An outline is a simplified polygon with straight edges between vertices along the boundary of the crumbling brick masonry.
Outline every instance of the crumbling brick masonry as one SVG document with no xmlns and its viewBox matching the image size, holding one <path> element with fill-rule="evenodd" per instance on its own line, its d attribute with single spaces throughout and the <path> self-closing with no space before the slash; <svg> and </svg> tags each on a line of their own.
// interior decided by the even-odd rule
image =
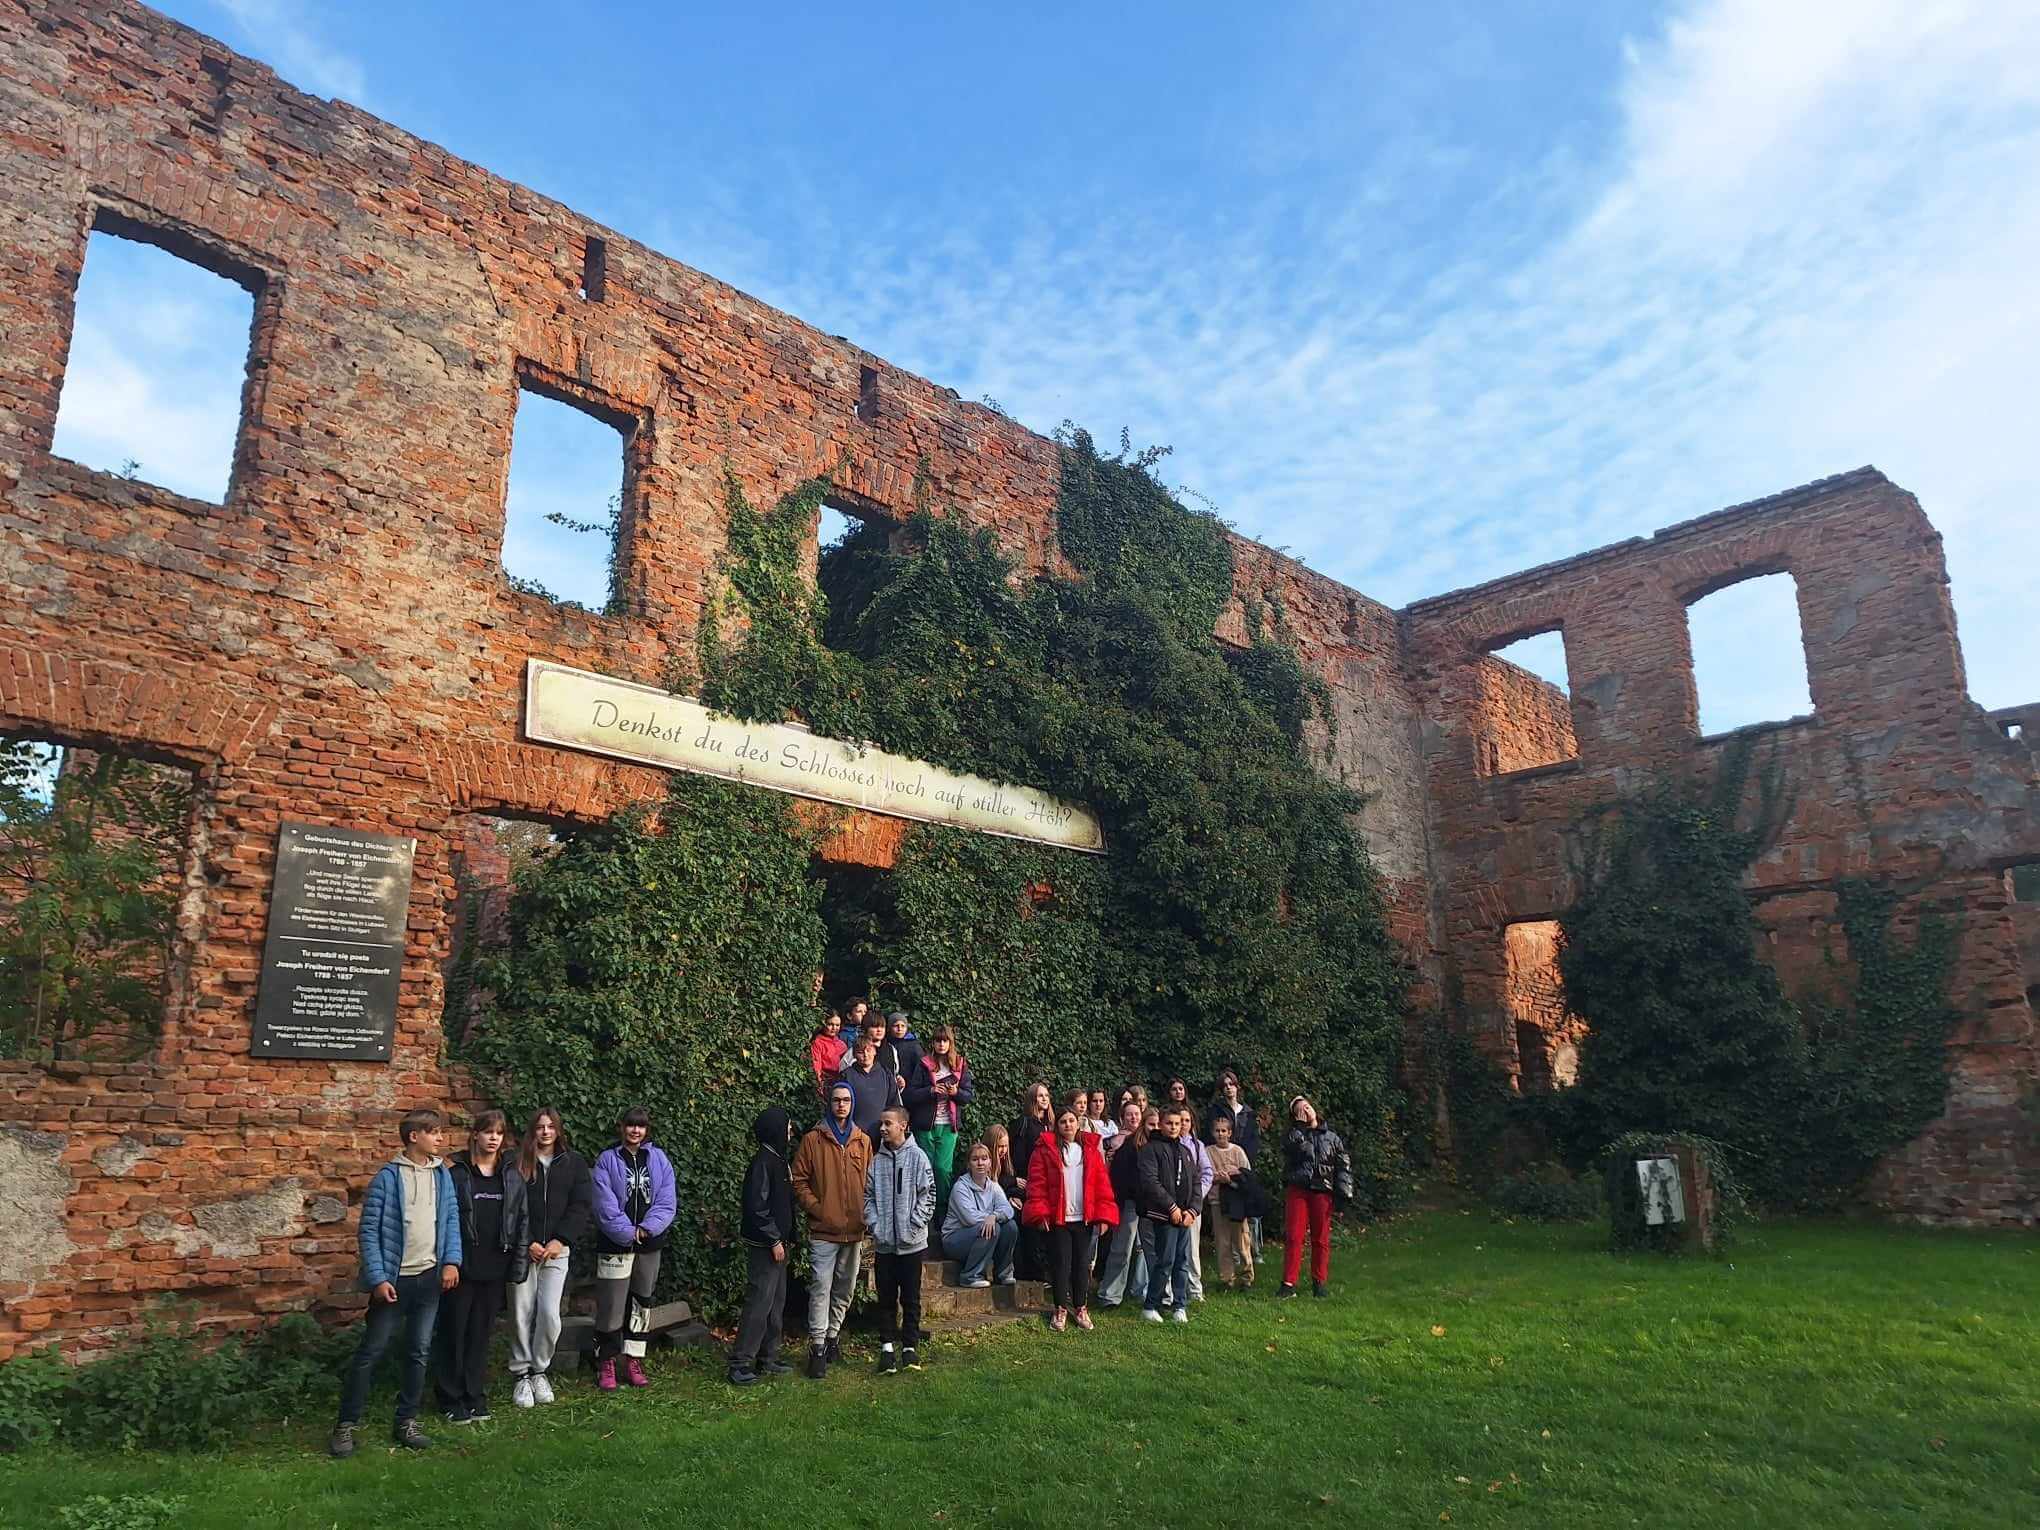
<svg viewBox="0 0 2040 1530">
<path fill-rule="evenodd" d="M 721 547 L 724 464 L 759 504 L 838 463 L 842 505 L 859 515 L 903 514 L 924 461 L 936 501 L 987 527 L 1028 567 L 1055 563 L 1056 447 L 1039 436 L 346 105 L 302 95 L 261 65 L 125 0 L 0 0 L 0 733 L 134 752 L 196 773 L 190 871 L 162 1041 L 143 1062 L 0 1063 L 0 1354 L 54 1335 L 88 1348 L 159 1292 L 195 1293 L 222 1325 L 351 1297 L 353 1198 L 408 1104 L 458 1096 L 441 1062 L 441 1017 L 468 814 L 587 822 L 660 788 L 655 772 L 522 742 L 521 677 L 529 657 L 650 682 L 693 631 Z M 1825 939 L 1820 892 L 1843 873 L 1903 873 L 1964 914 L 1963 1033 L 1949 1118 L 1889 1165 L 1879 1190 L 1896 1208 L 1959 1221 L 2033 1220 L 2033 1025 L 2006 868 L 2039 858 L 2034 746 L 1967 702 L 1936 536 L 1911 498 L 1868 470 L 1398 613 L 1251 543 L 1238 544 L 1241 596 L 1279 599 L 1307 661 L 1332 684 L 1340 724 L 1324 766 L 1370 795 L 1362 817 L 1429 1003 L 1451 996 L 1496 1056 L 1516 1057 L 1505 930 L 1564 906 L 1563 827 L 1580 807 L 1643 771 L 1710 757 L 1697 733 L 1680 602 L 1738 574 L 1786 567 L 1798 576 L 1816 714 L 1781 731 L 1801 808 L 1757 878 L 1784 951 Z M 256 295 L 242 419 L 225 503 L 204 503 L 59 459 L 50 451 L 84 248 L 94 228 L 142 239 L 232 278 Z M 248 1042 L 280 818 L 414 835 L 418 844 L 394 1054 L 388 1065 L 254 1060 Z M 520 387 L 574 402 L 625 433 L 620 617 L 596 616 L 513 591 L 500 565 L 509 438 Z M 1555 624 L 1571 645 L 1571 702 L 1486 652 Z M 832 854 L 883 864 L 899 825 L 866 819 L 843 830 Z M 1242 640 L 1237 603 L 1218 636 Z"/>
</svg>

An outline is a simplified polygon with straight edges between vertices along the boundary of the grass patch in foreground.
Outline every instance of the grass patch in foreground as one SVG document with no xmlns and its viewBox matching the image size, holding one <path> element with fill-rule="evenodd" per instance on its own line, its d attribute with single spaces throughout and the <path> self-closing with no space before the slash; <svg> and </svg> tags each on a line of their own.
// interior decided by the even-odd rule
<svg viewBox="0 0 2040 1530">
<path fill-rule="evenodd" d="M 1036 1323 L 936 1344 L 928 1371 L 879 1380 L 863 1355 L 818 1385 L 795 1376 L 736 1393 L 708 1355 L 655 1355 L 650 1393 L 603 1398 L 577 1379 L 554 1408 L 517 1414 L 502 1387 L 495 1421 L 458 1430 L 428 1419 L 437 1448 L 417 1458 L 387 1448 L 388 1396 L 377 1397 L 353 1461 L 324 1458 L 325 1411 L 223 1457 L 114 1456 L 44 1450 L 0 1460 L 6 1524 L 45 1526 L 86 1493 L 183 1495 L 178 1525 L 444 1526 L 472 1522 L 550 1525 L 998 1526 L 1276 1524 L 1500 1525 L 2033 1525 L 2040 1514 L 2040 1239 L 1836 1223 L 1767 1224 L 1726 1262 L 1609 1256 L 1601 1229 L 1497 1225 L 1481 1214 L 1431 1213 L 1340 1241 L 1332 1300 L 1274 1303 L 1269 1277 L 1253 1295 L 1214 1294 L 1186 1329 L 1104 1314 L 1097 1334 L 1051 1335 Z"/>
</svg>

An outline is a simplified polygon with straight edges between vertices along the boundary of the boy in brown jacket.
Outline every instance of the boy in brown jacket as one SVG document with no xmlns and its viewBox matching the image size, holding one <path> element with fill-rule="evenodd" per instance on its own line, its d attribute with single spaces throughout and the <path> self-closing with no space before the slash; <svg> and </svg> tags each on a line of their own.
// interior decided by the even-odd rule
<svg viewBox="0 0 2040 1530">
<path fill-rule="evenodd" d="M 800 1141 L 790 1169 L 794 1195 L 807 1218 L 811 1264 L 809 1311 L 810 1350 L 807 1373 L 812 1380 L 825 1377 L 828 1361 L 838 1358 L 840 1333 L 856 1284 L 865 1229 L 862 1214 L 865 1177 L 873 1154 L 871 1139 L 851 1121 L 855 1092 L 840 1078 L 830 1085 L 825 1116 Z"/>
</svg>

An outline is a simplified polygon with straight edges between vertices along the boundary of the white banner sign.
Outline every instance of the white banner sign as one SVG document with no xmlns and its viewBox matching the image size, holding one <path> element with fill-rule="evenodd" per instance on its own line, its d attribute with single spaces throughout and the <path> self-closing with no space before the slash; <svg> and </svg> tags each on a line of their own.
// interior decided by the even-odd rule
<svg viewBox="0 0 2040 1530">
<path fill-rule="evenodd" d="M 744 723 L 712 712 L 695 699 L 535 659 L 528 661 L 525 732 L 528 739 L 671 769 L 702 773 L 853 808 L 1095 853 L 1103 850 L 1102 830 L 1094 816 L 1035 790 L 946 771 L 924 762 L 817 736 L 797 724 Z"/>
</svg>

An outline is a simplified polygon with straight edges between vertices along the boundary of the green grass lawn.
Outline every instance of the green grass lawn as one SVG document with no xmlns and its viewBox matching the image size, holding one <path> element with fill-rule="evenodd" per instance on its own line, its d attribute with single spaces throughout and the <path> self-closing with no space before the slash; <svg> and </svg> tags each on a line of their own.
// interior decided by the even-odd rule
<svg viewBox="0 0 2040 1530">
<path fill-rule="evenodd" d="M 43 1449 L 0 1460 L 0 1515 L 9 1525 L 55 1526 L 57 1509 L 88 1494 L 169 1493 L 186 1499 L 178 1525 L 413 1526 L 520 1525 L 1026 1526 L 1347 1525 L 2040 1525 L 2040 1238 L 1936 1233 L 1861 1224 L 1766 1224 L 1720 1261 L 1609 1256 L 1601 1228 L 1495 1224 L 1483 1213 L 1434 1212 L 1342 1239 L 1330 1301 L 1216 1293 L 1185 1327 L 1155 1327 L 1112 1313 L 1094 1334 L 1055 1335 L 1032 1323 L 936 1342 L 927 1371 L 879 1380 L 863 1355 L 818 1385 L 795 1376 L 735 1393 L 707 1353 L 655 1355 L 650 1393 L 602 1398 L 577 1380 L 554 1408 L 518 1415 L 502 1395 L 494 1422 L 457 1430 L 439 1424 L 431 1453 L 405 1457 L 386 1446 L 388 1399 L 378 1398 L 354 1460 L 325 1459 L 326 1411 L 223 1457 L 102 1456 Z"/>
</svg>

